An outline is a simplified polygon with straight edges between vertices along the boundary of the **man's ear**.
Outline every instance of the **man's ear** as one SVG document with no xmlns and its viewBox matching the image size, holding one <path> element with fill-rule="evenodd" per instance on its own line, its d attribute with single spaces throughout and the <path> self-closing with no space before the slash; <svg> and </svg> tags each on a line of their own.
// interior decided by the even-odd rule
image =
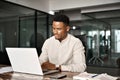
<svg viewBox="0 0 120 80">
<path fill-rule="evenodd" d="M 67 26 L 67 33 L 70 29 L 70 26 Z"/>
</svg>

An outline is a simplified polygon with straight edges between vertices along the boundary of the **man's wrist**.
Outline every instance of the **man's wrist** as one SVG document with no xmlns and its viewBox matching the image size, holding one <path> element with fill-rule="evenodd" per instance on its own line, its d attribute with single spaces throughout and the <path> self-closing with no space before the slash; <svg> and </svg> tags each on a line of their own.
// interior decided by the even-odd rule
<svg viewBox="0 0 120 80">
<path fill-rule="evenodd" d="M 55 65 L 57 69 L 59 66 L 59 65 Z"/>
<path fill-rule="evenodd" d="M 56 69 L 61 71 L 61 65 L 56 65 Z"/>
</svg>

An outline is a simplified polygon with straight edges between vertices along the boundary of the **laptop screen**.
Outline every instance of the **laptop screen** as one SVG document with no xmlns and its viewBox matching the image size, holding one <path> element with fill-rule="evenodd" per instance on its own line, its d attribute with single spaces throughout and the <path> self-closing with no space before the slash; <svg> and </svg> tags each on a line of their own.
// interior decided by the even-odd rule
<svg viewBox="0 0 120 80">
<path fill-rule="evenodd" d="M 13 71 L 17 72 L 28 73 L 32 74 L 43 75 L 42 69 L 39 61 L 36 48 L 6 48 L 7 53 L 11 64 L 12 65 Z"/>
</svg>

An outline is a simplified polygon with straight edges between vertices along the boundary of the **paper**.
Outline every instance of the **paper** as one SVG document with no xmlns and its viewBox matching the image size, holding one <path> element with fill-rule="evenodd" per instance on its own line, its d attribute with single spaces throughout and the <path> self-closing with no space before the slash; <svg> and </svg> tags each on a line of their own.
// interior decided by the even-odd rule
<svg viewBox="0 0 120 80">
<path fill-rule="evenodd" d="M 117 77 L 114 77 L 109 75 L 105 73 L 103 74 L 101 74 L 95 77 L 96 79 L 105 80 L 117 80 Z"/>
<path fill-rule="evenodd" d="M 75 76 L 73 76 L 73 79 L 76 80 L 74 79 L 85 80 L 100 80 L 98 79 L 91 78 L 94 76 L 98 74 L 93 74 L 85 72 L 84 72 L 79 74 Z"/>
<path fill-rule="evenodd" d="M 1 67 L 0 70 L 0 74 L 2 74 L 8 72 L 12 72 L 13 71 L 12 67 Z"/>
<path fill-rule="evenodd" d="M 73 76 L 73 79 L 76 80 L 74 79 L 85 80 L 116 80 L 117 78 L 118 77 L 114 77 L 109 75 L 105 73 L 101 74 L 96 74 L 84 72 L 82 73 L 78 74 L 80 75 Z"/>
</svg>

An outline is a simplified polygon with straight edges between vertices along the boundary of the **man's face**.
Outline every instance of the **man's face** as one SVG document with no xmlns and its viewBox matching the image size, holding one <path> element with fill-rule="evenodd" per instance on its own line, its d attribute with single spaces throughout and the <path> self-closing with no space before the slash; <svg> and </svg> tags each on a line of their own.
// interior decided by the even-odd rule
<svg viewBox="0 0 120 80">
<path fill-rule="evenodd" d="M 53 26 L 53 33 L 56 39 L 59 39 L 57 40 L 61 41 L 66 38 L 67 34 L 67 33 L 69 30 L 69 26 L 66 26 L 63 22 L 53 21 L 52 28 Z"/>
</svg>

